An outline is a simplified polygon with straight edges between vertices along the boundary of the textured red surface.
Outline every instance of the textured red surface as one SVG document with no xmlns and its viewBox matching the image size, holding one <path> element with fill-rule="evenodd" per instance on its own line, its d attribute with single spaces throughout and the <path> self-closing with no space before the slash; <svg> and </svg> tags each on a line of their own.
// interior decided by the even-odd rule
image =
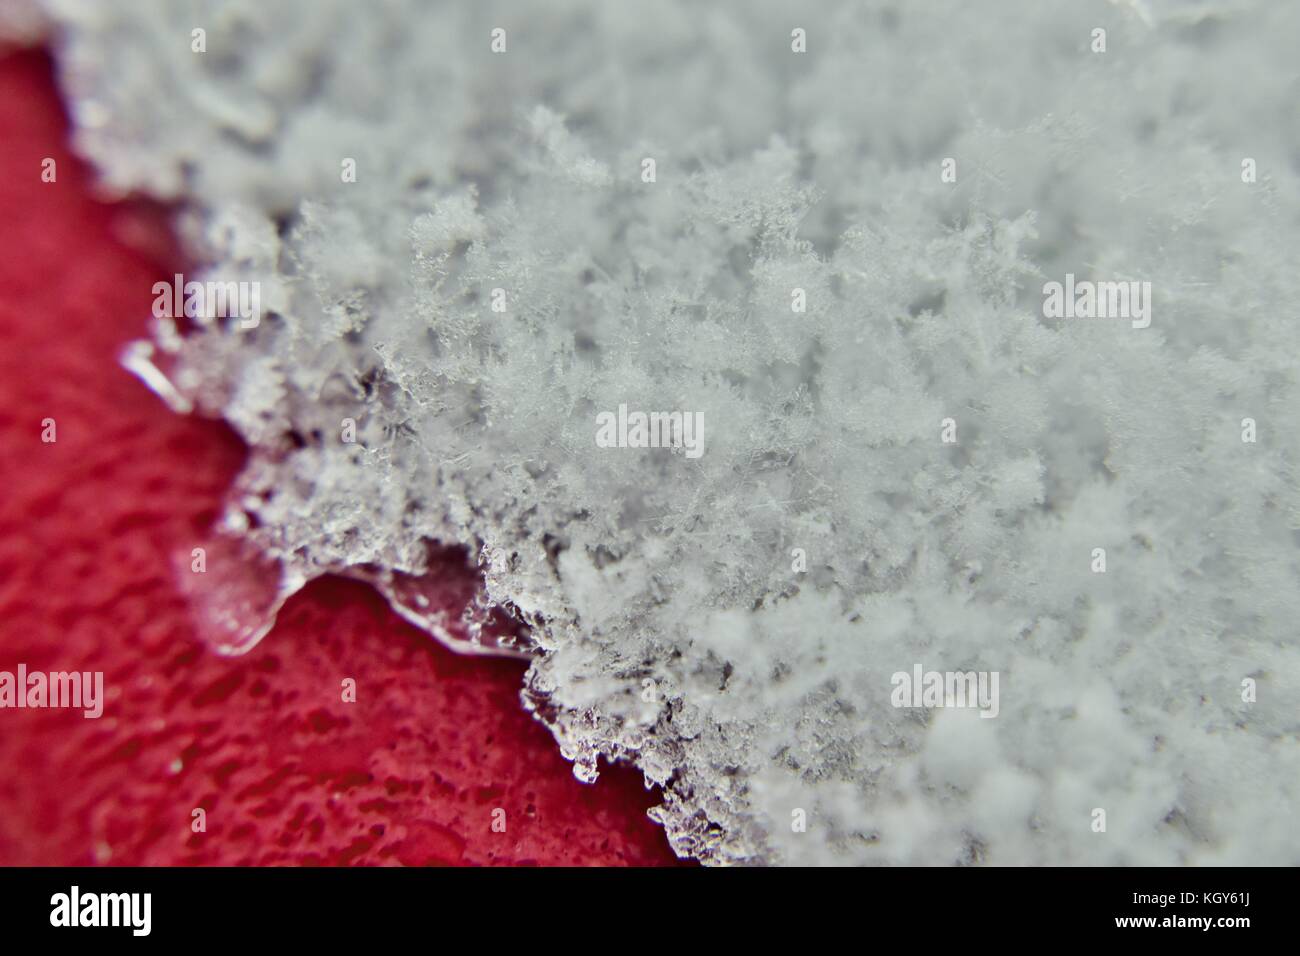
<svg viewBox="0 0 1300 956">
<path fill-rule="evenodd" d="M 661 864 L 673 861 L 661 830 L 643 815 L 652 800 L 631 770 L 608 771 L 594 787 L 578 784 L 547 733 L 521 710 L 517 696 L 522 667 L 514 662 L 458 658 L 401 621 L 360 584 L 320 580 L 290 602 L 273 633 L 246 657 L 224 660 L 201 649 L 171 575 L 170 556 L 203 534 L 244 454 L 239 441 L 218 424 L 173 415 L 115 363 L 122 343 L 143 333 L 154 280 L 172 274 L 175 254 L 160 211 L 143 204 L 102 204 L 90 198 L 90 174 L 66 152 L 66 125 L 46 57 L 26 52 L 0 63 L 0 670 L 103 670 L 107 704 L 99 721 L 68 710 L 0 710 L 0 864 L 481 864 L 496 863 Z M 357 703 L 342 703 L 339 684 L 347 676 L 357 681 Z M 57 183 L 41 183 L 41 160 L 57 160 Z M 57 442 L 41 443 L 41 421 L 56 419 Z M 506 810 L 506 832 L 491 831 L 495 808 Z M 191 831 L 195 808 L 206 811 L 206 832 Z"/>
</svg>

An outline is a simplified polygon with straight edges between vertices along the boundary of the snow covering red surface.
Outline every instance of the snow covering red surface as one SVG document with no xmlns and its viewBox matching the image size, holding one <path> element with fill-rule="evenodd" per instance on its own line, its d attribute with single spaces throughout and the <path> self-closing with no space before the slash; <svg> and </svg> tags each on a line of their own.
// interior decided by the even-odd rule
<svg viewBox="0 0 1300 956">
<path fill-rule="evenodd" d="M 634 772 L 614 767 L 593 787 L 577 783 L 548 734 L 518 704 L 521 663 L 457 657 L 399 619 L 368 587 L 336 579 L 319 580 L 289 601 L 272 633 L 248 655 L 227 660 L 203 649 L 173 578 L 172 559 L 204 536 L 245 453 L 238 439 L 218 423 L 175 415 L 116 363 L 122 344 L 143 334 L 156 282 L 182 264 L 163 209 L 141 202 L 102 203 L 92 196 L 93 175 L 67 151 L 67 126 L 47 56 L 24 52 L 0 60 L 0 671 L 103 671 L 106 703 L 98 721 L 73 710 L 0 709 L 0 865 L 113 864 L 666 864 L 674 861 L 661 830 L 644 816 L 653 801 Z M 357 702 L 343 703 L 339 686 L 349 676 L 357 683 Z M 44 158 L 57 161 L 57 182 L 40 181 Z M 41 442 L 42 420 L 56 421 L 57 442 Z M 505 833 L 491 828 L 496 809 L 505 810 Z M 205 811 L 206 831 L 193 830 L 196 808 Z"/>
</svg>

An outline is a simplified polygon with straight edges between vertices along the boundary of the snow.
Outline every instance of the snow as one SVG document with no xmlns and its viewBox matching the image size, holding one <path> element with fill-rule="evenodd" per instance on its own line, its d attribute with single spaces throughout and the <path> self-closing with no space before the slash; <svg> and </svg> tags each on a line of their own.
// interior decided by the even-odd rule
<svg viewBox="0 0 1300 956">
<path fill-rule="evenodd" d="M 99 165 L 106 188 L 187 200 L 181 226 L 211 279 L 261 282 L 262 321 L 254 331 L 213 316 L 183 340 L 171 378 L 188 402 L 230 421 L 254 448 L 230 500 L 255 518 L 244 533 L 296 583 L 333 570 L 419 575 L 429 542 L 467 545 L 485 566 L 485 600 L 531 623 L 533 659 L 523 696 L 586 780 L 602 757 L 633 760 L 662 791 L 661 819 L 677 852 L 713 863 L 1300 863 L 1300 833 L 1287 822 L 1300 788 L 1297 389 L 1298 116 L 1292 38 L 1300 34 L 1300 6 L 1263 2 L 825 2 L 796 10 L 778 2 L 355 4 L 337 0 L 224 4 L 47 0 L 81 149 Z M 1000 714 L 891 707 L 890 675 L 915 667 L 1001 675 Z M 703 454 L 597 446 L 596 419 L 619 408 L 703 414 Z M 1123 318 L 1047 318 L 1041 289 L 1066 279 L 1151 283 L 1149 328 Z M 508 30 L 507 53 L 489 47 L 496 26 Z M 192 29 L 206 29 L 206 53 L 191 51 Z M 792 29 L 806 30 L 807 53 L 792 52 Z M 1106 52 L 1092 51 L 1093 28 L 1107 29 Z"/>
</svg>

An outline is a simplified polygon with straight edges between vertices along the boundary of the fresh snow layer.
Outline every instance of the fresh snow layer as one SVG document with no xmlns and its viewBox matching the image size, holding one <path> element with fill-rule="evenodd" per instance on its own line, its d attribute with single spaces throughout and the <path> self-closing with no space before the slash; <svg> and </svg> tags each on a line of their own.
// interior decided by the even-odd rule
<svg viewBox="0 0 1300 956">
<path fill-rule="evenodd" d="M 505 648 L 533 656 L 522 697 L 587 780 L 602 758 L 633 761 L 663 794 L 657 816 L 678 852 L 710 863 L 1299 864 L 1300 720 L 1297 314 L 1300 240 L 1300 4 L 1259 0 L 715 2 L 199 2 L 46 0 L 79 148 L 97 164 L 106 190 L 185 200 L 181 226 L 206 280 L 258 283 L 261 322 L 198 315 L 180 335 L 168 319 L 129 357 L 176 406 L 224 416 L 253 448 L 224 520 L 283 575 L 269 605 L 323 572 L 366 574 L 413 620 L 429 547 L 467 545 L 487 577 L 476 614 L 507 611 L 532 626 Z M 1085 281 L 1150 283 L 1149 320 L 1048 316 L 1043 285 Z M 998 708 L 897 707 L 895 673 L 995 673 Z M 698 450 L 602 446 L 597 427 L 620 410 L 685 413 L 703 425 Z"/>
</svg>

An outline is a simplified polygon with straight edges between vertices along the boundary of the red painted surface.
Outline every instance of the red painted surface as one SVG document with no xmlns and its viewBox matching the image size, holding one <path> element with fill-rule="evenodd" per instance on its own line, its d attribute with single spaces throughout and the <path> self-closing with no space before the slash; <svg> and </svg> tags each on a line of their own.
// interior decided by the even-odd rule
<svg viewBox="0 0 1300 956">
<path fill-rule="evenodd" d="M 290 601 L 272 634 L 244 658 L 222 659 L 202 649 L 172 577 L 171 556 L 202 537 L 245 453 L 238 439 L 217 423 L 174 415 L 116 364 L 121 345 L 143 334 L 155 280 L 171 276 L 179 260 L 162 211 L 144 203 L 101 204 L 91 197 L 91 174 L 67 152 L 67 127 L 47 57 L 27 52 L 0 60 L 0 669 L 104 671 L 107 706 L 99 721 L 69 710 L 0 710 L 0 864 L 664 864 L 674 861 L 661 830 L 643 815 L 653 801 L 632 770 L 608 770 L 594 787 L 578 784 L 547 733 L 518 704 L 521 664 L 455 656 L 403 622 L 364 586 L 339 580 L 320 580 Z M 57 183 L 41 183 L 41 160 L 57 160 Z M 357 703 L 341 701 L 341 680 L 357 680 Z M 41 442 L 42 419 L 56 420 L 57 442 Z M 506 811 L 506 833 L 492 833 L 492 810 Z M 192 832 L 195 808 L 206 812 L 206 832 Z"/>
</svg>

